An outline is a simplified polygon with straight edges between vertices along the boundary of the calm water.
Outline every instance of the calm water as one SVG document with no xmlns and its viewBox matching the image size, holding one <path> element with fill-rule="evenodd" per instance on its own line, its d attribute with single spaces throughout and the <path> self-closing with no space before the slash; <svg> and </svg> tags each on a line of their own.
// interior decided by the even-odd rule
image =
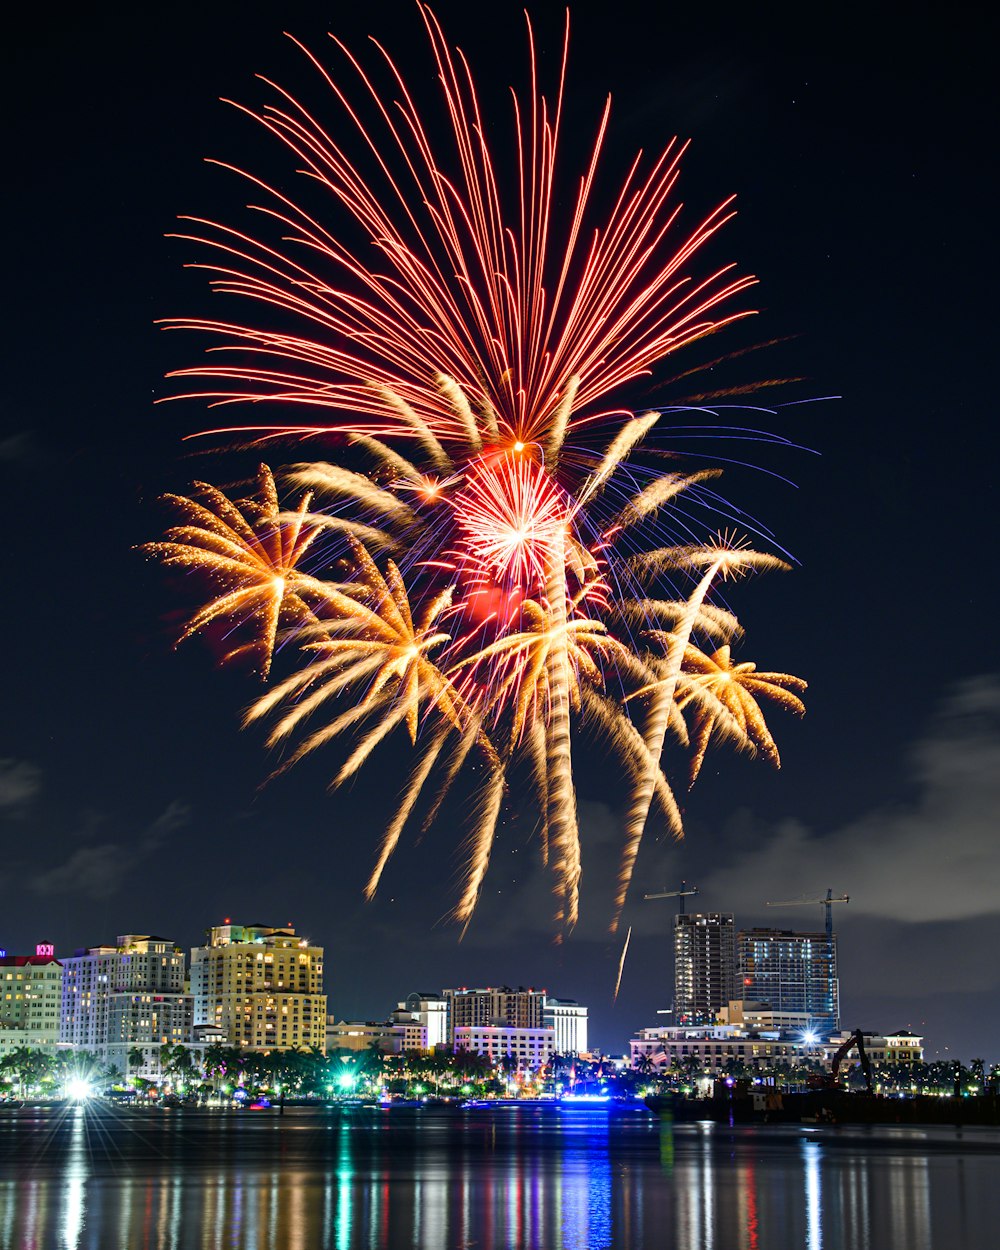
<svg viewBox="0 0 1000 1250">
<path fill-rule="evenodd" d="M 463 1111 L 444 1108 L 270 1113 L 151 1112 L 50 1108 L 0 1111 L 0 1250 L 346 1250 L 361 1248 L 603 1250 L 610 1247 L 675 1250 L 976 1250 L 997 1247 L 1000 1224 L 1000 1134 L 987 1130 L 736 1128 L 705 1124 L 671 1126 L 639 1113 L 524 1108 Z"/>
</svg>

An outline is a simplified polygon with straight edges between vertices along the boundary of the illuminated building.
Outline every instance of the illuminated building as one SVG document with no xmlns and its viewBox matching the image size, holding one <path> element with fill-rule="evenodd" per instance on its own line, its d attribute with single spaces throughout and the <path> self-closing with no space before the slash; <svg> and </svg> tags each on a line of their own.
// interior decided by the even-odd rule
<svg viewBox="0 0 1000 1250">
<path fill-rule="evenodd" d="M 323 991 L 323 949 L 297 936 L 293 927 L 278 928 L 262 925 L 237 925 L 227 922 L 208 931 L 208 945 L 192 949 L 191 978 L 195 1025 L 211 1025 L 225 1033 L 228 1044 L 250 1050 L 282 1050 L 308 1048 L 324 1052 L 326 1043 L 326 997 Z"/>
<path fill-rule="evenodd" d="M 631 1062 L 636 1067 L 645 1057 L 658 1071 L 672 1068 L 683 1070 L 690 1066 L 698 1073 L 717 1074 L 724 1071 L 730 1060 L 752 1068 L 765 1069 L 776 1064 L 792 1064 L 807 1059 L 820 1059 L 821 1055 L 815 1047 L 806 1045 L 802 1039 L 767 1030 L 745 1029 L 732 1025 L 710 1025 L 706 1026 L 666 1026 L 641 1029 L 630 1041 Z"/>
<path fill-rule="evenodd" d="M 773 1011 L 803 1013 L 809 1018 L 811 1027 L 827 1037 L 840 1028 L 836 937 L 820 932 L 799 933 L 788 930 L 756 928 L 740 932 L 737 941 L 742 998 L 767 1004 Z"/>
<path fill-rule="evenodd" d="M 38 944 L 35 955 L 21 956 L 0 954 L 0 1059 L 20 1047 L 53 1050 L 59 1040 L 63 970 L 62 965 L 55 957 L 51 944 Z"/>
<path fill-rule="evenodd" d="M 502 1064 L 509 1068 L 536 1070 L 548 1064 L 555 1054 L 555 1034 L 553 1028 L 541 1028 L 477 1025 L 457 1025 L 454 1030 L 454 1047 L 456 1051 L 462 1050 L 469 1051 L 488 1057 L 494 1064 Z"/>
<path fill-rule="evenodd" d="M 431 1050 L 449 1043 L 448 1024 L 448 1003 L 442 995 L 429 992 L 414 992 L 407 996 L 406 1000 L 398 1004 L 397 1013 L 404 1011 L 426 1029 L 426 1048 Z"/>
<path fill-rule="evenodd" d="M 866 1054 L 870 1062 L 881 1064 L 922 1063 L 924 1055 L 922 1043 L 922 1035 L 916 1035 L 906 1030 L 884 1035 L 863 1031 L 863 1037 Z M 825 1062 L 829 1062 L 836 1051 L 849 1037 L 849 1033 L 841 1033 L 834 1036 L 820 1048 Z M 848 1061 L 854 1056 L 850 1054 Z"/>
<path fill-rule="evenodd" d="M 91 1051 L 126 1075 L 131 1067 L 129 1052 L 138 1048 L 143 1054 L 142 1071 L 158 1071 L 160 1046 L 186 1044 L 192 1040 L 192 998 L 184 990 L 184 955 L 172 941 L 154 935 L 119 935 L 116 945 L 81 949 L 61 960 L 63 967 L 60 1042 Z"/>
<path fill-rule="evenodd" d="M 475 1027 L 502 1027 L 522 1029 L 541 1029 L 544 1023 L 545 992 L 521 987 L 515 990 L 505 986 L 469 989 L 463 988 L 443 989 L 443 996 L 447 1009 L 448 1040 L 452 1046 L 457 1046 L 456 1029 Z"/>
<path fill-rule="evenodd" d="M 546 997 L 543 1009 L 543 1023 L 554 1030 L 554 1038 L 555 1052 L 560 1055 L 579 1055 L 588 1051 L 588 1009 L 574 1000 L 568 1000 Z"/>
<path fill-rule="evenodd" d="M 715 913 L 680 913 L 674 919 L 674 962 L 675 976 L 674 1007 L 675 1021 L 679 1024 L 701 1024 L 713 1021 L 721 1008 L 736 997 L 736 965 L 734 919 L 733 914 Z"/>
<path fill-rule="evenodd" d="M 375 1045 L 383 1054 L 399 1054 L 411 1051 L 427 1052 L 428 1048 L 426 1027 L 413 1019 L 408 1014 L 396 1011 L 387 1022 L 336 1021 L 331 1017 L 326 1024 L 326 1050 L 329 1055 L 339 1050 L 364 1051 Z"/>
</svg>

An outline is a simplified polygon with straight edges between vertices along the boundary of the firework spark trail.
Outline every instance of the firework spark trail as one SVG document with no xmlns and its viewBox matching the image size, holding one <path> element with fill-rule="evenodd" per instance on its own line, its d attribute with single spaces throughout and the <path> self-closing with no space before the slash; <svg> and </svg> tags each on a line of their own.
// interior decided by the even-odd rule
<svg viewBox="0 0 1000 1250">
<path fill-rule="evenodd" d="M 567 930 L 575 926 L 578 918 L 579 883 L 581 870 L 575 787 L 573 783 L 570 726 L 569 666 L 566 592 L 562 547 L 551 553 L 546 599 L 553 639 L 546 656 L 546 677 L 549 694 L 546 752 L 547 776 L 547 824 L 549 844 L 555 860 L 560 898 L 556 918 Z"/>
<path fill-rule="evenodd" d="M 305 494 L 291 514 L 280 510 L 273 475 L 265 464 L 258 471 L 259 500 L 249 499 L 233 502 L 220 491 L 206 483 L 194 483 L 206 502 L 169 494 L 162 499 L 181 513 L 187 523 L 167 529 L 165 541 L 144 544 L 140 549 L 168 566 L 183 567 L 223 584 L 226 589 L 192 616 L 177 642 L 182 642 L 219 620 L 254 621 L 260 625 L 254 640 L 229 651 L 225 658 L 231 660 L 252 651 L 260 652 L 261 677 L 268 678 L 281 619 L 301 625 L 313 621 L 312 605 L 325 596 L 325 584 L 305 574 L 299 566 L 321 529 L 308 512 L 312 495 Z"/>
<path fill-rule="evenodd" d="M 452 727 L 446 721 L 425 748 L 418 764 L 411 774 L 392 819 L 384 833 L 376 862 L 363 892 L 369 901 L 373 898 L 388 860 L 396 848 L 400 837 L 423 788 L 443 748 Z"/>
<path fill-rule="evenodd" d="M 808 685 L 804 680 L 789 674 L 758 672 L 752 661 L 733 665 L 730 646 L 724 645 L 709 656 L 690 646 L 686 650 L 683 662 L 692 682 L 687 699 L 702 691 L 710 691 L 735 721 L 731 736 L 742 736 L 748 745 L 758 748 L 775 767 L 780 767 L 780 757 L 757 700 L 763 697 L 800 716 L 806 711 L 803 702 L 793 691 L 804 692 Z M 693 729 L 690 786 L 697 779 L 709 742 L 719 723 L 718 711 L 698 709 Z"/>
<path fill-rule="evenodd" d="M 462 934 L 466 932 L 480 894 L 484 877 L 488 868 L 504 793 L 504 774 L 501 765 L 492 765 L 488 778 L 481 790 L 473 831 L 467 839 L 468 859 L 465 876 L 464 890 L 453 912 L 454 918 L 463 925 Z"/>
<path fill-rule="evenodd" d="M 687 601 L 669 638 L 667 653 L 658 675 L 660 679 L 652 689 L 644 735 L 650 762 L 645 776 L 634 791 L 626 818 L 625 839 L 610 931 L 617 931 L 654 792 L 653 764 L 661 758 L 682 661 L 701 609 L 712 585 L 718 576 L 736 575 L 755 569 L 789 568 L 786 564 L 774 557 L 748 549 L 723 544 L 715 550 L 692 551 L 666 550 L 648 555 L 644 562 L 651 567 L 658 563 L 678 563 L 682 559 L 685 566 L 708 565 Z"/>
<path fill-rule="evenodd" d="M 554 108 L 548 107 L 533 69 L 527 107 L 515 97 L 514 134 L 520 192 L 513 221 L 506 214 L 473 80 L 463 59 L 459 70 L 432 15 L 425 12 L 460 176 L 449 180 L 402 73 L 379 47 L 398 96 L 392 111 L 382 88 L 336 39 L 378 116 L 384 138 L 373 132 L 317 57 L 298 44 L 333 94 L 369 156 L 375 158 L 383 188 L 367 183 L 347 152 L 290 93 L 265 79 L 281 103 L 258 110 L 236 106 L 280 140 L 378 248 L 389 272 L 377 273 L 301 205 L 245 171 L 234 170 L 274 202 L 259 209 L 301 245 L 297 258 L 228 226 L 191 218 L 203 231 L 182 235 L 218 253 L 219 260 L 202 262 L 216 290 L 279 308 L 322 332 L 323 338 L 205 319 L 179 318 L 165 324 L 221 336 L 223 350 L 256 353 L 262 364 L 225 363 L 180 370 L 174 376 L 235 383 L 233 388 L 198 392 L 219 402 L 258 399 L 332 407 L 354 421 L 360 414 L 385 429 L 386 408 L 379 388 L 390 388 L 443 442 L 468 433 L 468 415 L 443 402 L 439 376 L 448 375 L 482 408 L 494 411 L 500 430 L 526 441 L 542 440 L 556 455 L 572 412 L 589 407 L 680 347 L 749 314 L 714 310 L 754 283 L 751 277 L 728 277 L 729 265 L 696 282 L 684 274 L 695 255 L 732 215 L 728 200 L 678 243 L 673 241 L 678 210 L 669 206 L 684 148 L 673 141 L 643 177 L 633 161 L 606 222 L 586 231 L 609 115 L 606 107 L 561 244 L 554 193 L 565 61 Z M 342 287 L 322 274 L 343 272 Z"/>
</svg>

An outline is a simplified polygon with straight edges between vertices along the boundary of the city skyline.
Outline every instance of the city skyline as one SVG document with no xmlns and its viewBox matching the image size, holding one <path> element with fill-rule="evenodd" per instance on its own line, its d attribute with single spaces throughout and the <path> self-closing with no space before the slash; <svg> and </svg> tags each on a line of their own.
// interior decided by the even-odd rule
<svg viewBox="0 0 1000 1250">
<path fill-rule="evenodd" d="M 418 30 L 412 6 L 391 4 L 383 12 L 319 15 L 310 7 L 217 9 L 167 16 L 158 29 L 107 17 L 70 19 L 56 29 L 21 14 L 9 76 L 24 120 L 14 137 L 20 249 L 12 259 L 18 303 L 0 472 L 13 514 L 31 526 L 31 558 L 13 541 L 5 552 L 5 585 L 19 588 L 18 609 L 5 618 L 7 712 L 0 753 L 5 919 L 0 945 L 12 951 L 149 929 L 197 937 L 201 916 L 290 917 L 327 948 L 332 998 L 360 1019 L 406 990 L 392 981 L 403 949 L 414 962 L 412 985 L 503 983 L 534 962 L 530 978 L 590 1004 L 592 1036 L 624 1038 L 668 1000 L 672 911 L 641 896 L 685 877 L 701 886 L 700 907 L 736 912 L 742 927 L 774 924 L 765 902 L 834 889 L 852 896 L 838 923 L 843 1026 L 916 1030 L 934 1051 L 999 1058 L 996 980 L 1000 678 L 988 650 L 940 643 L 940 603 L 926 582 L 946 576 L 969 620 L 992 620 L 997 587 L 978 572 L 979 544 L 991 533 L 991 466 L 978 451 L 992 396 L 980 335 L 990 308 L 967 206 L 991 203 L 976 127 L 982 109 L 967 36 L 871 23 L 862 39 L 835 28 L 821 49 L 777 13 L 729 23 L 625 5 L 619 21 L 649 37 L 609 40 L 596 18 L 574 12 L 567 108 L 581 123 L 607 87 L 614 95 L 611 138 L 623 154 L 674 133 L 693 139 L 680 187 L 693 212 L 739 193 L 734 234 L 712 252 L 760 274 L 759 318 L 717 340 L 721 352 L 787 339 L 721 369 L 735 386 L 748 377 L 803 376 L 787 397 L 845 396 L 834 404 L 806 404 L 752 420 L 822 455 L 712 440 L 697 463 L 746 458 L 797 483 L 798 492 L 729 465 L 725 493 L 774 529 L 802 567 L 738 592 L 754 641 L 748 656 L 810 680 L 805 720 L 774 715 L 782 772 L 710 753 L 704 786 L 685 799 L 685 844 L 652 837 L 643 849 L 619 936 L 606 934 L 622 834 L 622 794 L 598 749 L 586 748 L 578 784 L 588 846 L 580 924 L 559 947 L 551 945 L 552 898 L 536 860 L 530 811 L 506 823 L 487 892 L 465 939 L 439 922 L 454 896 L 453 825 L 404 853 L 370 906 L 361 895 L 384 818 L 403 781 L 402 752 L 332 801 L 322 762 L 260 789 L 271 768 L 259 740 L 236 729 L 258 688 L 247 674 L 216 672 L 212 651 L 193 642 L 172 653 L 180 618 L 170 586 L 133 551 L 161 531 L 155 497 L 209 471 L 183 437 L 206 424 L 204 409 L 153 404 L 166 372 L 186 362 L 177 337 L 152 330 L 155 317 L 215 309 L 170 233 L 181 212 L 231 213 L 243 200 L 201 157 L 275 164 L 218 96 L 254 99 L 253 73 L 295 74 L 280 25 L 319 46 L 328 25 L 356 46 L 368 33 L 404 41 Z M 524 53 L 520 7 L 497 12 L 488 30 L 455 2 L 436 6 L 449 33 L 489 74 L 490 99 L 500 100 Z M 561 16 L 536 14 L 543 57 L 558 48 Z M 617 1004 L 611 995 L 626 926 L 633 932 Z M 926 100 L 925 67 L 932 64 L 946 86 Z M 955 472 L 960 488 L 931 492 Z"/>
<path fill-rule="evenodd" d="M 397 1010 L 351 1011 L 338 1007 L 330 990 L 322 994 L 323 1010 L 317 1006 L 324 983 L 324 946 L 298 931 L 290 920 L 285 926 L 236 922 L 229 916 L 203 930 L 203 943 L 185 948 L 176 939 L 136 932 L 90 946 L 76 946 L 59 956 L 52 942 L 36 942 L 34 955 L 0 949 L 0 959 L 68 968 L 68 985 L 86 988 L 125 954 L 125 976 L 161 993 L 171 1035 L 225 1034 L 249 1049 L 315 1047 L 334 1025 L 399 1023 L 415 1011 L 424 1021 L 430 1049 L 440 1041 L 454 1047 L 458 1025 L 467 1031 L 499 1023 L 530 1030 L 553 1024 L 559 1037 L 577 1036 L 571 1018 L 581 1005 L 578 999 L 551 996 L 547 987 L 529 977 L 488 980 L 478 977 L 430 991 L 439 1001 L 442 1025 L 429 1027 L 421 991 L 410 990 L 402 1001 L 396 986 Z M 832 991 L 823 990 L 827 940 L 821 932 L 771 928 L 736 929 L 733 914 L 680 912 L 673 919 L 671 1008 L 653 1007 L 648 986 L 646 1014 L 668 1015 L 671 1027 L 696 1029 L 724 1020 L 731 1005 L 802 1019 L 800 1030 L 824 1038 L 840 1031 L 836 930 L 832 931 Z M 95 1021 L 71 1016 L 59 1021 L 60 1040 L 85 1048 L 93 1044 Z M 593 1049 L 606 1054 L 628 1054 L 628 1039 L 650 1026 L 626 1022 L 626 1040 L 589 1036 Z M 276 1030 L 282 1003 L 296 1005 L 281 1030 L 292 1027 L 290 1038 L 266 1032 L 262 1010 L 269 1011 L 267 1029 Z M 170 956 L 148 985 L 143 980 L 150 953 Z M 818 971 L 806 972 L 794 956 L 801 948 L 811 969 L 814 958 Z M 865 1024 L 872 1034 L 887 1031 L 881 1019 Z M 581 1038 L 587 1038 L 589 1006 L 584 1006 Z M 761 962 L 770 942 L 782 953 Z M 823 1003 L 832 1002 L 832 1018 L 823 1017 Z M 810 976 L 817 977 L 819 989 L 809 989 Z M 286 997 L 273 1000 L 275 984 Z M 170 1008 L 171 997 L 188 1004 Z M 254 984 L 244 989 L 245 976 Z"/>
</svg>

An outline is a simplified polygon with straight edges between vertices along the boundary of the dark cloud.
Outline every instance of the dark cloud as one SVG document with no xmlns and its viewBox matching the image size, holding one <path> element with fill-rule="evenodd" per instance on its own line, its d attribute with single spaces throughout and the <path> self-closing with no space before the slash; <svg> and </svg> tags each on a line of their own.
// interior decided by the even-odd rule
<svg viewBox="0 0 1000 1250">
<path fill-rule="evenodd" d="M 95 900 L 107 900 L 119 892 L 125 877 L 133 866 L 133 861 L 118 844 L 109 843 L 97 846 L 78 848 L 63 864 L 35 876 L 31 882 L 33 889 L 41 895 L 64 894 L 83 895 Z"/>
<path fill-rule="evenodd" d="M 0 812 L 8 815 L 19 814 L 26 810 L 40 791 L 42 774 L 39 768 L 31 763 L 7 758 L 0 760 Z"/>
<path fill-rule="evenodd" d="M 174 800 L 167 807 L 145 830 L 140 840 L 140 845 L 145 854 L 158 849 L 168 835 L 188 825 L 190 821 L 191 811 L 190 806 L 178 800 Z"/>
<path fill-rule="evenodd" d="M 831 832 L 819 834 L 793 819 L 760 829 L 707 874 L 701 884 L 713 898 L 743 901 L 757 908 L 763 899 L 792 898 L 824 882 L 851 895 L 850 911 L 905 923 L 955 920 L 997 914 L 1000 858 L 1000 677 L 991 674 L 964 681 L 951 691 L 909 753 L 910 798 L 882 806 Z"/>
<path fill-rule="evenodd" d="M 81 895 L 97 901 L 107 900 L 118 894 L 130 873 L 159 849 L 167 835 L 188 824 L 191 810 L 184 804 L 175 800 L 153 821 L 133 839 L 79 847 L 62 863 L 31 878 L 30 885 L 38 895 L 66 894 Z"/>
<path fill-rule="evenodd" d="M 36 452 L 35 439 L 30 431 L 20 431 L 0 438 L 0 464 L 23 464 L 34 459 Z"/>
</svg>

